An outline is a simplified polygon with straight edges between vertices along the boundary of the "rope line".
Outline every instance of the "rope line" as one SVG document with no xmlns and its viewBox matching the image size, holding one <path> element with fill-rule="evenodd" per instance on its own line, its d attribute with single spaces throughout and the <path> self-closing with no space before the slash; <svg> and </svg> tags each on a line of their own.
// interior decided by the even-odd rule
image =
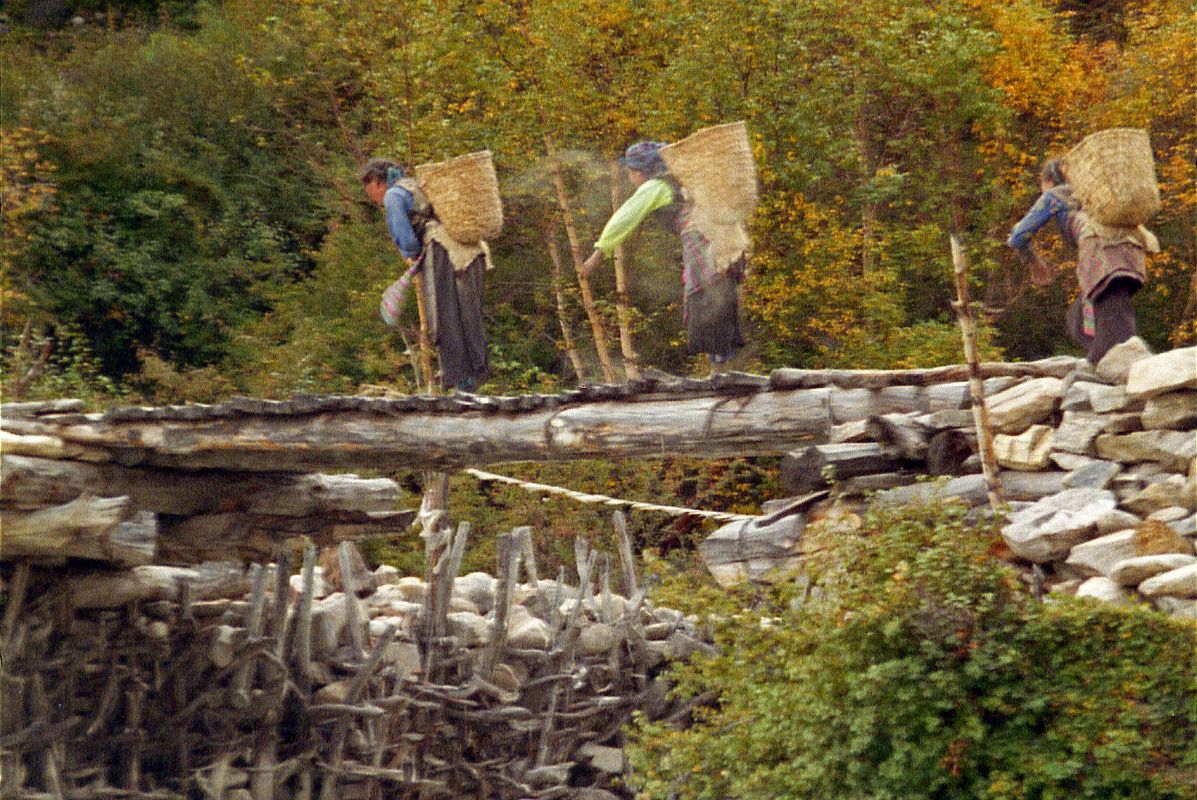
<svg viewBox="0 0 1197 800">
<path fill-rule="evenodd" d="M 691 515 L 729 522 L 755 519 L 754 515 L 748 515 L 670 506 L 615 498 L 605 495 L 585 493 L 562 487 L 525 481 L 520 479 L 471 468 L 463 470 L 480 480 L 495 481 L 515 485 L 531 492 L 540 492 L 561 495 L 582 503 L 593 503 L 627 507 L 638 510 L 653 511 L 679 516 Z"/>
</svg>

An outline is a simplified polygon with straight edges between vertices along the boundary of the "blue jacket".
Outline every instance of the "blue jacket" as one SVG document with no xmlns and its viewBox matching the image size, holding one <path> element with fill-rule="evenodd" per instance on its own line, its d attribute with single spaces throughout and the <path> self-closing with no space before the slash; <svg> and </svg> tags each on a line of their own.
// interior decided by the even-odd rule
<svg viewBox="0 0 1197 800">
<path fill-rule="evenodd" d="M 386 191 L 383 202 L 387 226 L 390 236 L 406 258 L 417 259 L 422 251 L 422 245 L 413 228 L 411 221 L 411 213 L 414 206 L 414 199 L 412 193 L 397 183 L 393 183 Z"/>
<path fill-rule="evenodd" d="M 1054 218 L 1062 236 L 1068 244 L 1076 245 L 1072 229 L 1072 216 L 1075 210 L 1057 194 L 1055 188 L 1042 193 L 1028 212 L 1013 228 L 1007 242 L 1008 246 L 1016 250 L 1021 250 L 1028 246 L 1033 235 L 1041 228 Z"/>
</svg>

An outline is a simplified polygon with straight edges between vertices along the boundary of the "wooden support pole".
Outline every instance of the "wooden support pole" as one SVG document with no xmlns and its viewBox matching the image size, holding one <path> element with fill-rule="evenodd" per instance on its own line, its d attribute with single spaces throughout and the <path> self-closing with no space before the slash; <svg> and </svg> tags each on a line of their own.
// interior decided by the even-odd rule
<svg viewBox="0 0 1197 800">
<path fill-rule="evenodd" d="M 633 551 L 626 518 L 622 511 L 616 510 L 613 514 L 613 523 L 617 531 L 619 551 L 623 583 L 623 592 L 626 597 L 631 597 L 638 588 Z"/>
<path fill-rule="evenodd" d="M 543 226 L 543 234 L 550 259 L 551 279 L 553 286 L 556 304 L 556 312 L 563 338 L 562 342 L 564 350 L 579 383 L 585 382 L 586 378 L 585 369 L 578 352 L 572 329 L 568 317 L 568 306 L 566 300 L 559 247 L 555 236 L 553 219 L 547 217 Z"/>
<path fill-rule="evenodd" d="M 425 299 L 425 283 L 423 274 L 417 273 L 414 277 L 413 285 L 416 298 L 419 323 L 418 341 L 420 350 L 420 369 L 424 385 L 434 394 L 436 382 L 432 364 L 432 351 L 433 347 L 430 318 Z"/>
<path fill-rule="evenodd" d="M 621 348 L 626 375 L 629 380 L 640 378 L 639 363 L 632 336 L 633 314 L 629 297 L 627 269 L 624 246 L 620 244 L 614 249 L 613 264 L 616 284 L 617 316 Z M 620 170 L 617 162 L 610 162 L 610 187 L 612 213 L 621 206 L 619 187 Z"/>
<path fill-rule="evenodd" d="M 584 308 L 591 326 L 597 353 L 605 382 L 613 384 L 616 380 L 616 375 L 609 352 L 606 333 L 595 303 L 589 278 L 582 273 L 582 265 L 585 259 L 567 196 L 562 166 L 550 135 L 546 133 L 543 138 L 550 165 L 551 174 L 574 262 Z"/>
<path fill-rule="evenodd" d="M 989 421 L 975 338 L 975 325 L 972 317 L 967 277 L 968 263 L 958 233 L 954 232 L 949 237 L 958 299 L 953 304 L 961 330 L 964 354 L 969 370 L 969 386 L 973 416 L 977 432 L 978 444 L 990 507 L 996 509 L 1003 502 L 1002 491 L 993 445 L 992 430 Z"/>
</svg>

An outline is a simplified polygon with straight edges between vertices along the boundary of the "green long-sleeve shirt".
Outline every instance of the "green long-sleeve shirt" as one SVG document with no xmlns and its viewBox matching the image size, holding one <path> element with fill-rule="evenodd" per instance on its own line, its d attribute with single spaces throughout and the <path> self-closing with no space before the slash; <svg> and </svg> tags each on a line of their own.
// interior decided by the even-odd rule
<svg viewBox="0 0 1197 800">
<path fill-rule="evenodd" d="M 605 226 L 593 248 L 603 252 L 604 256 L 611 257 L 616 247 L 632 234 L 649 214 L 672 203 L 674 199 L 673 189 L 666 181 L 659 178 L 654 178 L 646 181 L 615 211 Z"/>
</svg>

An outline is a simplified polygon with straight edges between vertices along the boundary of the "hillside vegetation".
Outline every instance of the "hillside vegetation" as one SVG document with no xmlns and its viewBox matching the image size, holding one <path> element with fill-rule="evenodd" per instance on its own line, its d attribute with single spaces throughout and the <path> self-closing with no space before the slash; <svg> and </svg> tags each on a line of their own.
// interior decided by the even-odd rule
<svg viewBox="0 0 1197 800">
<path fill-rule="evenodd" d="M 283 397 L 295 391 L 354 391 L 367 384 L 413 390 L 414 308 L 405 331 L 392 332 L 377 320 L 377 296 L 402 265 L 355 179 L 365 158 L 383 154 L 408 166 L 485 148 L 494 152 L 507 211 L 485 303 L 496 392 L 567 385 L 578 380 L 563 354 L 547 242 L 555 242 L 564 262 L 565 322 L 578 340 L 588 381 L 600 377 L 547 167 L 547 141 L 564 161 L 568 197 L 585 251 L 627 184 L 611 185 L 610 161 L 637 138 L 676 140 L 708 124 L 745 118 L 752 134 L 763 194 L 753 231 L 756 252 L 744 300 L 752 345 L 744 366 L 913 366 L 958 361 L 946 232 L 963 230 L 985 316 L 985 353 L 1021 360 L 1071 349 L 1059 330 L 1075 282 L 1065 262 L 1053 286 L 1037 290 L 1002 240 L 1036 194 L 1038 163 L 1104 126 L 1139 126 L 1151 132 L 1165 205 L 1152 224 L 1164 246 L 1137 301 L 1143 334 L 1158 349 L 1194 338 L 1197 187 L 1194 17 L 1184 0 L 1105 0 L 1101 3 L 862 0 L 473 2 L 378 0 L 169 0 L 24 0 L 8 5 L 2 37 L 5 79 L 0 95 L 4 185 L 3 312 L 0 322 L 7 398 L 76 394 L 156 401 L 205 400 L 237 393 Z M 697 367 L 682 356 L 676 242 L 645 229 L 628 250 L 633 333 L 643 363 L 678 372 Z M 615 291 L 609 268 L 597 278 L 600 309 L 613 329 Z"/>
</svg>

